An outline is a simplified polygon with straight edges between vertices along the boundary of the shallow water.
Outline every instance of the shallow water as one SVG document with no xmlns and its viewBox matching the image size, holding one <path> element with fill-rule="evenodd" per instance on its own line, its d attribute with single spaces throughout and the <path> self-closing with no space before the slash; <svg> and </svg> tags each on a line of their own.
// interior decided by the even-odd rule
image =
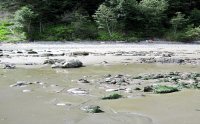
<svg viewBox="0 0 200 124">
<path fill-rule="evenodd" d="M 105 91 L 99 88 L 99 85 L 94 82 L 91 84 L 87 84 L 81 85 L 76 83 L 75 80 L 82 78 L 85 76 L 90 80 L 98 78 L 106 74 L 128 74 L 132 75 L 142 73 L 155 73 L 175 71 L 188 72 L 200 72 L 200 66 L 193 66 L 161 65 L 154 65 L 134 64 L 132 65 L 122 65 L 100 66 L 89 66 L 77 69 L 52 69 L 48 67 L 40 68 L 20 68 L 13 70 L 6 70 L 0 69 L 0 123 L 5 124 L 80 124 L 93 123 L 98 124 L 102 123 L 109 124 L 132 124 L 130 123 L 139 124 L 167 124 L 171 123 L 180 124 L 199 124 L 200 111 L 200 91 L 196 90 L 187 90 L 176 93 L 164 95 L 159 95 L 147 94 L 146 97 L 130 98 L 125 98 L 117 100 L 105 101 L 100 100 L 100 97 L 106 95 Z M 106 112 L 99 114 L 88 114 L 83 112 L 79 109 L 82 105 L 86 105 L 89 104 L 99 105 Z M 21 88 L 11 88 L 8 86 L 17 82 L 18 81 L 40 81 L 47 84 L 41 85 L 33 85 Z M 80 87 L 85 89 L 89 89 L 90 95 L 78 96 L 66 93 L 66 89 Z M 29 89 L 33 91 L 29 93 L 22 93 L 23 89 Z M 66 106 L 56 106 L 57 103 L 66 103 Z M 63 91 L 60 93 L 55 93 L 58 91 Z"/>
</svg>

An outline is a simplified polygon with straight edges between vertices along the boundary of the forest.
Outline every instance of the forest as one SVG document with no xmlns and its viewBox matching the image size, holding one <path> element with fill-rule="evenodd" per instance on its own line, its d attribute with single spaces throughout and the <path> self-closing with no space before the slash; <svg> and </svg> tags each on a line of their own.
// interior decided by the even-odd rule
<svg viewBox="0 0 200 124">
<path fill-rule="evenodd" d="M 73 41 L 87 40 L 92 41 L 123 41 L 134 42 L 146 39 L 152 39 L 156 38 L 173 41 L 182 41 L 184 42 L 200 40 L 200 0 L 0 0 L 0 41 Z"/>
</svg>

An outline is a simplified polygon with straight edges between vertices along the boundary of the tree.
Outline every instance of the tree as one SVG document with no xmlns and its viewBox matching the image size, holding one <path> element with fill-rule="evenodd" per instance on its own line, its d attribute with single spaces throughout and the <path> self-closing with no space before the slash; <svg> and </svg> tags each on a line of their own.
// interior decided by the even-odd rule
<svg viewBox="0 0 200 124">
<path fill-rule="evenodd" d="M 117 18 L 113 10 L 111 9 L 113 8 L 108 7 L 104 4 L 101 4 L 96 12 L 93 17 L 94 17 L 95 20 L 98 25 L 99 30 L 100 29 L 104 29 L 108 32 L 110 37 L 112 37 L 112 36 L 114 32 L 115 27 L 117 22 Z"/>
<path fill-rule="evenodd" d="M 189 19 L 191 20 L 189 20 L 191 24 L 194 24 L 196 26 L 200 26 L 200 10 L 195 8 L 195 9 L 192 10 L 190 14 L 190 15 Z"/>
<path fill-rule="evenodd" d="M 162 23 L 166 16 L 164 12 L 167 10 L 168 6 L 168 4 L 166 0 L 142 0 L 139 4 L 139 8 L 141 17 L 143 22 L 144 27 L 144 31 L 148 32 L 145 34 L 150 34 L 154 33 L 158 35 L 159 32 L 161 32 L 161 28 L 163 28 L 163 27 Z"/>
<path fill-rule="evenodd" d="M 174 33 L 174 37 L 176 34 L 178 29 L 183 29 L 183 25 L 186 24 L 187 20 L 188 19 L 183 18 L 186 16 L 180 12 L 178 12 L 177 11 L 176 16 L 173 17 L 170 22 L 173 28 Z"/>
<path fill-rule="evenodd" d="M 30 36 L 32 23 L 33 19 L 35 19 L 37 15 L 37 14 L 34 13 L 29 7 L 25 6 L 26 7 L 23 7 L 15 12 L 14 19 L 15 22 L 14 23 L 15 28 L 21 31 L 26 33 L 26 34 Z"/>
</svg>

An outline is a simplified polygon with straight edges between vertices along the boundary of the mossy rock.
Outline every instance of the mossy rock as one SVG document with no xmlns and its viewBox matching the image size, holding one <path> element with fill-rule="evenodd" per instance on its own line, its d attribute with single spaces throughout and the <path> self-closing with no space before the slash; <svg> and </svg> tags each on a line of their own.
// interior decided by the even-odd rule
<svg viewBox="0 0 200 124">
<path fill-rule="evenodd" d="M 102 98 L 103 100 L 116 99 L 122 98 L 122 95 L 118 94 L 113 94 Z"/>
<path fill-rule="evenodd" d="M 180 91 L 175 87 L 167 86 L 163 86 L 159 85 L 159 86 L 154 87 L 154 92 L 157 93 L 170 93 Z"/>
</svg>

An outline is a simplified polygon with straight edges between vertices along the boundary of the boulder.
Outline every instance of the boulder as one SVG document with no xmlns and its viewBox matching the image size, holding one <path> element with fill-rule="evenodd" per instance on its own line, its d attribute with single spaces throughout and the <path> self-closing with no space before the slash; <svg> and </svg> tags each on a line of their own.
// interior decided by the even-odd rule
<svg viewBox="0 0 200 124">
<path fill-rule="evenodd" d="M 83 66 L 83 63 L 81 61 L 77 60 L 72 60 L 65 62 L 62 66 L 62 68 L 78 68 Z"/>
</svg>

